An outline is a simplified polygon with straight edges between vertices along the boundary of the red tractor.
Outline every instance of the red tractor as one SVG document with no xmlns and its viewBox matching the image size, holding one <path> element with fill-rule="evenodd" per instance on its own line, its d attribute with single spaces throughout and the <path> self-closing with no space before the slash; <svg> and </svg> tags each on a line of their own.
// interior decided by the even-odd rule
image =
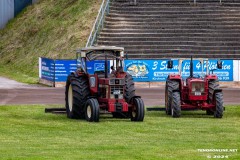
<svg viewBox="0 0 240 160">
<path fill-rule="evenodd" d="M 91 47 L 83 48 L 77 52 L 77 57 L 78 67 L 77 71 L 70 74 L 67 79 L 65 96 L 67 116 L 69 118 L 84 118 L 88 121 L 93 122 L 91 121 L 98 122 L 99 120 L 100 110 L 106 111 L 112 113 L 114 117 L 124 117 L 131 118 L 131 121 L 143 121 L 144 117 L 144 105 L 143 101 L 140 97 L 135 95 L 135 89 L 133 80 L 131 75 L 123 71 L 124 48 L 120 47 L 114 47 L 101 46 L 97 47 Z M 104 70 L 97 71 L 93 74 L 89 74 L 87 70 L 86 63 L 87 60 L 91 61 L 94 60 L 104 60 L 105 64 L 104 66 Z M 108 63 L 109 60 L 112 60 L 114 66 L 111 66 L 112 71 L 110 74 Z"/>
<path fill-rule="evenodd" d="M 171 115 L 174 117 L 181 117 L 181 110 L 206 110 L 207 115 L 214 115 L 215 118 L 222 118 L 224 109 L 223 104 L 223 96 L 222 89 L 219 88 L 219 84 L 218 77 L 214 74 L 208 74 L 208 68 L 206 76 L 201 77 L 197 77 L 193 76 L 193 61 L 191 56 L 190 67 L 190 76 L 185 79 L 182 78 L 181 71 L 181 65 L 184 60 L 179 60 L 179 68 L 180 74 L 170 74 L 167 79 L 165 89 L 165 104 L 166 114 Z M 205 60 L 208 67 L 208 60 L 204 59 L 198 59 L 202 66 L 202 73 L 203 71 L 203 64 Z M 167 66 L 169 68 L 173 68 L 173 60 L 169 60 Z M 217 64 L 217 68 L 220 69 L 222 68 L 222 62 L 218 60 Z"/>
</svg>

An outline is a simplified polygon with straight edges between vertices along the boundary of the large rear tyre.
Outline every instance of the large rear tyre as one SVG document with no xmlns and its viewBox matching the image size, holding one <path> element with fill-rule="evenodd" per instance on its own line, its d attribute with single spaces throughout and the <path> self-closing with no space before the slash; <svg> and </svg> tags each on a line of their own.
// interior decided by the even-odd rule
<svg viewBox="0 0 240 160">
<path fill-rule="evenodd" d="M 211 82 L 210 80 L 208 84 L 209 88 L 208 97 L 209 103 L 213 103 L 214 91 L 217 89 L 219 89 L 219 81 L 217 80 L 211 80 Z"/>
<path fill-rule="evenodd" d="M 222 92 L 219 92 L 215 93 L 216 108 L 216 109 L 214 113 L 214 117 L 217 118 L 222 118 L 223 114 L 223 109 L 224 111 L 223 104 L 223 96 Z"/>
<path fill-rule="evenodd" d="M 124 97 L 127 103 L 130 103 L 132 98 L 135 96 L 135 88 L 132 76 L 128 73 L 127 73 L 125 77 L 125 88 Z"/>
<path fill-rule="evenodd" d="M 171 113 L 172 117 L 177 118 L 181 116 L 181 106 L 180 97 L 180 93 L 178 92 L 173 92 L 172 97 L 171 109 Z"/>
<path fill-rule="evenodd" d="M 173 90 L 179 90 L 179 82 L 173 80 L 167 79 L 165 89 L 165 107 L 166 113 L 167 115 L 171 115 L 171 107 L 172 109 L 171 105 L 172 99 Z"/>
<path fill-rule="evenodd" d="M 133 108 L 132 108 L 130 113 L 131 117 L 131 121 L 143 121 L 145 112 L 144 105 L 144 103 L 142 99 L 140 98 L 134 98 L 133 101 Z"/>
<path fill-rule="evenodd" d="M 98 99 L 92 98 L 90 99 L 88 99 L 85 106 L 85 117 L 87 121 L 92 122 L 99 122 L 99 115 L 100 113 L 99 104 L 97 100 Z"/>
<path fill-rule="evenodd" d="M 168 89 L 169 87 L 167 83 L 166 82 L 165 91 L 165 110 L 167 115 L 171 115 L 171 105 L 170 104 L 172 103 L 169 102 L 171 98 L 170 99 L 171 95 Z"/>
<path fill-rule="evenodd" d="M 67 117 L 73 119 L 77 119 L 84 118 L 84 105 L 87 99 L 87 98 L 90 94 L 89 86 L 87 77 L 83 75 L 83 76 L 76 77 L 72 74 L 68 76 L 66 84 L 65 95 L 65 104 L 67 115 Z"/>
</svg>

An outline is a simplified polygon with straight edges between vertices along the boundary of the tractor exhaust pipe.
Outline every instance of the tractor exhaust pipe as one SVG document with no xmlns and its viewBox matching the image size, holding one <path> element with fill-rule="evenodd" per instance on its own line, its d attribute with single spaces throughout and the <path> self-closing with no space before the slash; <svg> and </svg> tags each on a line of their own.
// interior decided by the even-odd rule
<svg viewBox="0 0 240 160">
<path fill-rule="evenodd" d="M 105 52 L 105 78 L 109 77 L 108 76 L 108 69 L 107 56 Z"/>
<path fill-rule="evenodd" d="M 191 55 L 190 68 L 190 78 L 194 77 L 193 76 L 193 62 L 192 57 Z"/>
</svg>

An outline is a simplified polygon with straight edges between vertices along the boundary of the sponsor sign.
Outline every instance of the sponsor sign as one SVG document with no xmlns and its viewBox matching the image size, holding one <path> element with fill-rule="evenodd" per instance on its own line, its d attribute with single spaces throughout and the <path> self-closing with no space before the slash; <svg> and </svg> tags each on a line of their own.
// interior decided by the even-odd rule
<svg viewBox="0 0 240 160">
<path fill-rule="evenodd" d="M 55 79 L 55 82 L 65 82 L 67 78 L 67 77 L 71 72 L 75 72 L 77 69 L 77 60 L 56 60 L 45 58 L 41 58 L 41 78 L 44 79 L 48 80 L 53 82 Z M 86 66 L 87 64 L 87 70 L 89 74 L 94 74 L 95 71 L 99 71 L 103 70 L 104 72 L 104 68 L 105 64 L 103 60 L 98 60 L 94 61 L 87 61 Z M 108 62 L 108 68 L 110 68 L 110 62 Z"/>
<path fill-rule="evenodd" d="M 54 64 L 55 66 L 54 61 L 55 60 L 46 58 L 41 58 L 41 69 L 40 67 L 41 71 L 41 78 L 44 79 L 48 80 L 49 81 L 54 82 Z"/>
<path fill-rule="evenodd" d="M 126 71 L 133 76 L 135 82 L 136 81 L 140 82 L 159 81 L 166 81 L 167 76 L 171 73 L 179 73 L 179 60 L 173 60 L 173 68 L 168 70 L 167 65 L 167 61 L 169 60 L 125 60 L 125 71 Z M 197 60 L 194 60 L 193 63 L 194 76 L 199 77 L 204 76 L 206 73 L 208 67 L 208 72 L 212 73 L 212 72 L 218 76 L 220 81 L 233 81 L 233 60 L 222 60 L 223 68 L 221 69 L 217 69 L 217 60 L 210 60 L 208 64 L 205 60 L 202 68 L 201 62 Z M 190 60 L 186 60 L 182 62 L 181 69 L 181 73 L 183 78 L 187 78 L 190 74 Z"/>
</svg>

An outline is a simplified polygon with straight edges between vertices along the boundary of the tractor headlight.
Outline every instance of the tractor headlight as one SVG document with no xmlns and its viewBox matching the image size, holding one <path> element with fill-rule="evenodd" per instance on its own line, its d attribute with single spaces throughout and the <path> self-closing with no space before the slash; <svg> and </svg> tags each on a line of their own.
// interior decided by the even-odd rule
<svg viewBox="0 0 240 160">
<path fill-rule="evenodd" d="M 110 99 L 114 99 L 115 97 L 112 93 L 110 96 Z"/>
<path fill-rule="evenodd" d="M 95 87 L 96 80 L 95 77 L 90 77 L 90 87 Z"/>
<path fill-rule="evenodd" d="M 117 97 L 120 99 L 123 99 L 123 94 L 121 94 Z"/>
<path fill-rule="evenodd" d="M 112 94 L 110 95 L 110 99 L 117 99 L 115 98 L 119 99 L 123 99 L 123 94 L 116 95 Z"/>
<path fill-rule="evenodd" d="M 193 82 L 191 86 L 192 86 L 191 90 L 192 94 L 197 95 L 202 95 L 202 94 L 205 90 L 205 83 L 201 82 Z"/>
</svg>

